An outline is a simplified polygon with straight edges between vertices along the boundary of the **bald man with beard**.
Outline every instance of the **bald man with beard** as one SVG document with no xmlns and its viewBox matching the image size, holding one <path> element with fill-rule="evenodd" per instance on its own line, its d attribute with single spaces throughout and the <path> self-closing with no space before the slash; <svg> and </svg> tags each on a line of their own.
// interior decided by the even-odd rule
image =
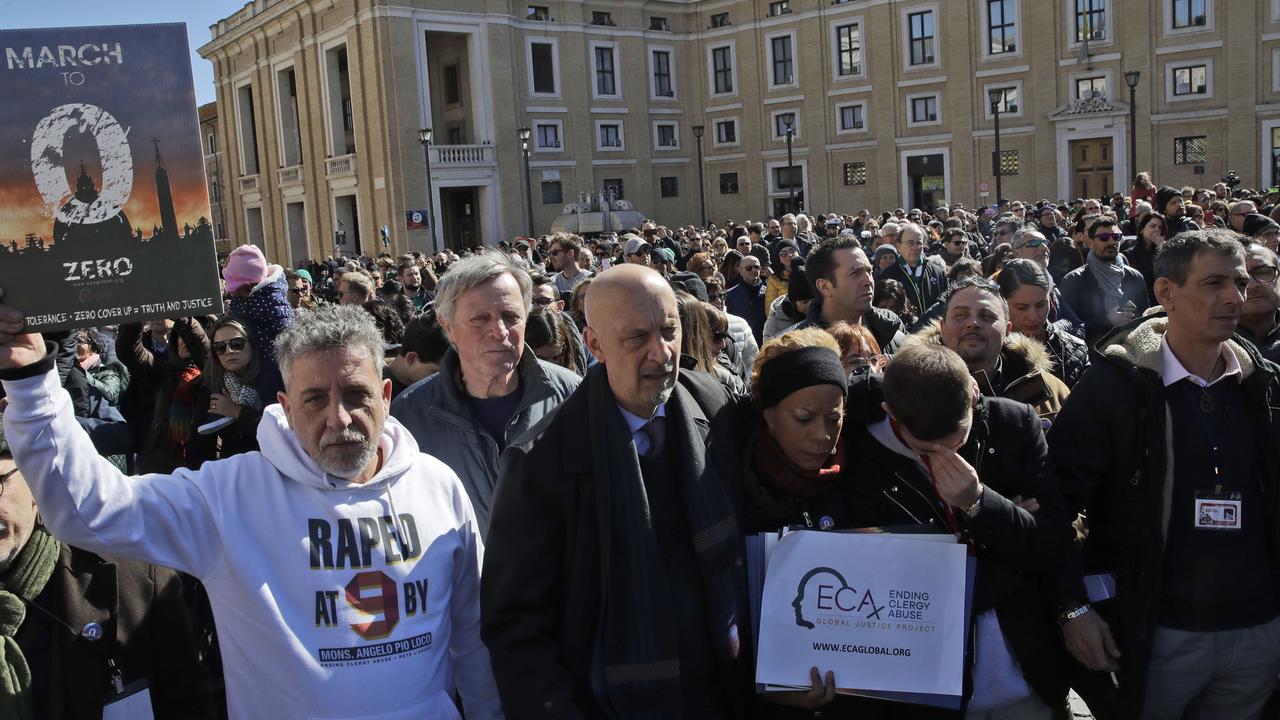
<svg viewBox="0 0 1280 720">
<path fill-rule="evenodd" d="M 731 398 L 711 376 L 680 369 L 681 331 L 674 292 L 654 270 L 626 264 L 601 275 L 587 290 L 585 342 L 598 362 L 564 404 L 504 455 L 492 512 L 481 595 L 483 637 L 490 651 L 505 713 L 516 718 L 736 718 L 750 693 L 740 640 L 745 604 L 739 535 L 741 499 L 734 482 L 739 472 L 730 423 Z M 709 543 L 693 543 L 699 535 L 719 538 Z M 582 454 L 584 436 L 592 453 Z"/>
</svg>

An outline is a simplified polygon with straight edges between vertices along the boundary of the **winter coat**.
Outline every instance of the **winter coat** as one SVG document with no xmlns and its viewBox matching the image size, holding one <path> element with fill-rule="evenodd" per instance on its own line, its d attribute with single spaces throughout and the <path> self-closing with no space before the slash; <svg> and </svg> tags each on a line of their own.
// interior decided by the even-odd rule
<svg viewBox="0 0 1280 720">
<path fill-rule="evenodd" d="M 1263 357 L 1272 362 L 1280 363 L 1280 323 L 1277 323 L 1264 337 L 1258 338 L 1242 326 L 1238 327 L 1237 332 L 1241 337 L 1254 345 Z"/>
<path fill-rule="evenodd" d="M 1091 345 L 1114 327 L 1114 321 L 1105 310 L 1103 292 L 1089 267 L 1086 263 L 1068 273 L 1058 285 L 1062 298 L 1075 312 L 1085 325 L 1086 339 Z M 1123 265 L 1123 276 L 1121 287 L 1125 300 L 1134 305 L 1134 317 L 1139 317 L 1149 305 L 1146 285 L 1142 274 L 1128 265 Z"/>
<path fill-rule="evenodd" d="M 1065 567 L 1061 587 L 1063 606 L 1085 601 L 1082 574 L 1113 573 L 1117 596 L 1096 606 L 1110 625 L 1121 651 L 1118 717 L 1138 717 L 1145 690 L 1154 634 L 1160 614 L 1173 473 L 1172 423 L 1167 414 L 1162 381 L 1163 361 L 1161 343 L 1168 321 L 1163 311 L 1154 312 L 1117 328 L 1097 344 L 1098 358 L 1084 375 L 1048 435 L 1062 491 L 1071 513 L 1087 513 L 1089 534 L 1074 562 Z M 1253 422 L 1237 431 L 1254 433 L 1268 527 L 1266 533 L 1269 556 L 1280 559 L 1280 505 L 1277 501 L 1276 480 L 1280 475 L 1280 459 L 1277 455 L 1278 426 L 1273 414 L 1279 368 L 1262 358 L 1251 344 L 1234 339 L 1227 343 L 1242 367 L 1241 383 Z M 1272 562 L 1273 586 L 1280 587 L 1280 563 Z"/>
<path fill-rule="evenodd" d="M 1136 237 L 1126 243 L 1121 249 L 1127 263 L 1136 270 L 1141 273 L 1145 281 L 1148 295 L 1149 306 L 1157 304 L 1154 293 L 1155 272 L 1154 268 L 1155 248 L 1147 248 L 1141 237 Z"/>
<path fill-rule="evenodd" d="M 764 303 L 767 308 L 771 308 L 775 300 L 779 297 L 787 294 L 789 286 L 789 270 L 784 273 L 772 272 L 766 280 L 767 284 Z"/>
<path fill-rule="evenodd" d="M 101 356 L 99 361 L 87 371 L 89 385 L 93 388 L 111 405 L 117 405 L 130 382 L 130 375 L 126 366 L 118 360 L 107 360 L 105 356 Z"/>
<path fill-rule="evenodd" d="M 249 297 L 231 297 L 228 303 L 228 313 L 244 318 L 248 322 L 257 342 L 263 359 L 271 363 L 276 362 L 276 336 L 294 321 L 294 312 L 288 301 L 287 286 L 283 270 L 279 265 L 271 265 L 265 278 L 256 285 Z"/>
<path fill-rule="evenodd" d="M 188 626 L 178 575 L 171 569 L 125 560 L 111 560 L 62 543 L 54 573 L 35 603 L 77 631 L 95 622 L 105 631 L 100 639 L 90 643 L 58 626 L 49 632 L 50 621 L 36 610 L 29 610 L 16 638 L 30 660 L 40 656 L 30 652 L 40 642 L 36 634 L 48 634 L 46 662 L 31 668 L 34 677 L 49 685 L 48 705 L 37 709 L 37 716 L 70 720 L 96 720 L 102 716 L 102 699 L 112 695 L 111 674 L 106 658 L 113 654 L 119 665 L 124 685 L 145 679 L 156 718 L 215 718 L 215 692 L 197 656 L 196 647 Z"/>
<path fill-rule="evenodd" d="M 787 308 L 791 307 L 787 295 L 783 294 L 774 300 L 769 307 L 769 313 L 763 329 L 762 344 L 784 333 L 798 323 L 804 320 L 803 316 L 797 318 L 788 313 Z"/>
<path fill-rule="evenodd" d="M 207 446 L 212 440 L 195 432 L 201 410 L 195 396 L 198 386 L 192 392 L 191 422 L 186 458 L 179 458 L 178 447 L 171 436 L 170 427 L 175 393 L 181 382 L 179 375 L 189 366 L 204 368 L 209 352 L 209 340 L 202 326 L 191 318 L 178 318 L 170 332 L 165 353 L 158 355 L 149 350 L 140 324 L 121 325 L 117 346 L 119 356 L 135 380 L 142 378 L 155 389 L 150 425 L 143 435 L 138 451 L 137 469 L 143 473 L 155 472 L 168 473 L 181 466 L 194 468 L 213 454 Z M 182 337 L 191 359 L 183 361 L 178 355 L 177 340 Z"/>
<path fill-rule="evenodd" d="M 728 331 L 733 340 L 735 351 L 732 355 L 738 367 L 738 373 L 744 380 L 749 378 L 755 357 L 758 353 L 759 345 L 751 327 L 745 319 L 726 311 L 728 322 Z"/>
<path fill-rule="evenodd" d="M 948 288 L 947 269 L 943 261 L 934 255 L 920 258 L 922 269 L 919 277 L 915 276 L 915 271 L 909 268 L 904 260 L 899 257 L 898 261 L 883 272 L 880 279 L 894 279 L 906 289 L 907 298 L 915 309 L 915 313 L 923 313 L 942 297 Z"/>
<path fill-rule="evenodd" d="M 762 342 L 763 330 L 766 318 L 766 311 L 767 283 L 760 283 L 755 286 L 750 286 L 745 283 L 740 283 L 726 292 L 724 298 L 726 312 L 740 317 L 746 320 L 757 343 Z"/>
<path fill-rule="evenodd" d="M 976 378 L 982 395 L 993 397 L 1000 397 L 1032 405 L 1043 420 L 1052 421 L 1062 407 L 1070 392 L 1069 388 L 1053 373 L 1054 361 L 1044 344 L 1028 336 L 1011 331 L 1006 337 L 996 371 L 990 375 L 984 373 Z M 927 326 L 911 336 L 904 345 L 925 344 L 943 345 L 940 321 Z"/>
<path fill-rule="evenodd" d="M 507 445 L 513 443 L 564 400 L 579 384 L 581 377 L 565 368 L 538 359 L 530 348 L 525 348 L 518 365 L 520 401 L 506 428 L 506 435 L 501 445 L 480 426 L 469 407 L 466 391 L 461 385 L 460 362 L 456 352 L 451 346 L 442 358 L 439 371 L 407 388 L 391 405 L 391 415 L 402 423 L 417 441 L 421 451 L 435 456 L 458 474 L 471 500 L 482 538 L 487 534 L 494 491 L 498 476 L 500 454 Z"/>
<path fill-rule="evenodd" d="M 1045 587 L 1052 587 L 1074 537 L 1070 515 L 1060 495 L 1040 419 L 1026 405 L 1000 398 L 980 397 L 974 411 L 972 428 L 964 446 L 957 453 L 976 469 L 984 488 L 979 512 L 973 519 L 956 510 L 956 520 L 965 539 L 971 542 L 976 560 L 972 618 L 994 609 L 1008 646 L 1029 686 L 1050 706 L 1061 705 L 1067 695 L 1066 659 L 1054 613 L 1054 598 L 1046 595 Z M 850 388 L 843 439 L 847 457 L 859 459 L 849 467 L 842 516 L 848 527 L 886 527 L 923 524 L 938 532 L 949 532 L 943 503 L 915 462 L 880 443 L 868 429 L 885 416 L 879 405 L 883 399 L 874 376 L 868 376 Z M 1036 498 L 1041 508 L 1034 515 L 1016 506 L 1011 498 Z M 920 707 L 913 713 L 889 713 L 889 717 L 949 716 Z M 966 659 L 965 696 L 971 695 L 972 649 Z"/>
</svg>

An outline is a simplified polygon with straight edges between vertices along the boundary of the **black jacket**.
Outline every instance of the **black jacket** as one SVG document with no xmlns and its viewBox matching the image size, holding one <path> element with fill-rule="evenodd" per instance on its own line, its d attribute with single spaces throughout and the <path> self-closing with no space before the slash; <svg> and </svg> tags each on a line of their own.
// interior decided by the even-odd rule
<svg viewBox="0 0 1280 720">
<path fill-rule="evenodd" d="M 601 525 L 608 521 L 598 513 L 596 487 L 610 478 L 595 475 L 591 456 L 583 446 L 603 439 L 603 428 L 588 427 L 591 383 L 586 381 L 503 455 L 488 531 L 481 589 L 481 633 L 489 652 L 506 717 L 515 720 L 530 718 L 576 719 L 609 717 L 593 695 L 591 672 L 607 572 L 601 550 Z M 738 460 L 733 442 L 734 407 L 730 396 L 713 377 L 694 371 L 681 370 L 671 400 L 688 409 L 703 435 L 708 461 L 715 465 L 740 525 L 741 511 Z M 728 668 L 722 684 L 741 702 L 750 694 L 744 667 Z"/>
<path fill-rule="evenodd" d="M 908 299 L 914 305 L 916 313 L 924 313 L 946 292 L 948 285 L 946 267 L 941 261 L 921 256 L 920 262 L 923 269 L 918 279 L 901 258 L 882 273 L 881 279 L 893 279 L 902 284 L 906 290 Z"/>
<path fill-rule="evenodd" d="M 1117 596 L 1097 606 L 1111 625 L 1121 651 L 1119 717 L 1137 717 L 1145 693 L 1146 675 L 1160 606 L 1167 527 L 1163 524 L 1172 483 L 1172 469 L 1167 462 L 1171 430 L 1163 394 L 1161 341 L 1168 319 L 1159 311 L 1118 328 L 1098 343 L 1099 358 L 1084 375 L 1049 432 L 1050 447 L 1070 513 L 1086 512 L 1090 531 L 1079 557 L 1068 567 L 1063 582 L 1064 604 L 1082 602 L 1086 597 L 1080 578 L 1082 574 L 1109 572 L 1115 575 Z M 1275 485 L 1280 469 L 1277 453 L 1277 427 L 1272 410 L 1279 368 L 1263 359 L 1249 343 L 1232 341 L 1228 344 L 1241 363 L 1252 422 L 1239 432 L 1254 431 L 1268 525 L 1267 538 L 1276 587 L 1280 587 L 1280 512 Z"/>
<path fill-rule="evenodd" d="M 872 333 L 884 354 L 891 355 L 898 351 L 907 338 L 901 319 L 891 311 L 872 307 L 864 318 L 865 325 Z M 821 299 L 816 297 L 809 305 L 805 319 L 790 329 L 801 329 L 809 327 L 827 328 L 830 324 L 823 318 Z"/>
<path fill-rule="evenodd" d="M 973 606 L 973 616 L 994 609 L 1011 650 L 1028 683 L 1048 706 L 1060 705 L 1066 697 L 1065 656 L 1054 615 L 1055 603 L 1051 590 L 1074 535 L 1071 520 L 1060 495 L 1039 418 L 1028 405 L 999 398 L 981 397 L 975 410 L 970 438 L 958 453 L 976 469 L 985 488 L 980 512 L 971 519 L 956 511 L 962 534 L 974 544 L 977 560 Z M 873 380 L 855 384 L 851 391 L 844 431 L 847 457 L 859 459 L 850 466 L 847 490 L 847 517 L 852 527 L 926 525 L 941 531 L 948 530 L 941 501 L 914 462 L 879 443 L 867 429 L 884 416 L 878 405 L 882 398 Z M 1015 506 L 1012 497 L 1036 498 L 1041 508 L 1033 515 Z M 966 674 L 966 696 L 973 692 Z"/>
<path fill-rule="evenodd" d="M 1090 365 L 1088 345 L 1070 331 L 1070 322 L 1065 320 L 1047 323 L 1044 345 L 1052 360 L 1052 372 L 1071 389 Z"/>
<path fill-rule="evenodd" d="M 1263 357 L 1272 362 L 1280 363 L 1280 323 L 1277 323 L 1266 335 L 1260 338 L 1255 336 L 1241 325 L 1237 330 L 1238 334 L 1256 347 Z M 1280 318 L 1280 312 L 1276 315 Z"/>
<path fill-rule="evenodd" d="M 36 716 L 64 720 L 101 718 L 103 701 L 111 692 L 111 676 L 106 660 L 114 654 L 125 684 L 145 678 L 156 718 L 214 718 L 216 705 L 214 691 L 199 660 L 189 628 L 178 575 L 171 570 L 132 561 L 113 561 L 63 544 L 55 571 L 35 603 L 78 631 L 93 622 L 102 628 L 102 639 L 93 642 L 77 637 L 36 609 L 29 610 L 16 638 L 29 658 L 38 635 L 51 639 L 47 661 L 31 668 L 37 683 L 47 688 L 47 706 L 37 709 Z"/>
<path fill-rule="evenodd" d="M 1067 274 L 1058 285 L 1062 298 L 1075 312 L 1084 323 L 1087 341 L 1092 344 L 1116 326 L 1105 310 L 1103 293 L 1087 263 Z M 1124 264 L 1121 288 L 1125 299 L 1135 307 L 1134 317 L 1139 317 L 1149 305 L 1145 280 L 1139 271 Z"/>
</svg>

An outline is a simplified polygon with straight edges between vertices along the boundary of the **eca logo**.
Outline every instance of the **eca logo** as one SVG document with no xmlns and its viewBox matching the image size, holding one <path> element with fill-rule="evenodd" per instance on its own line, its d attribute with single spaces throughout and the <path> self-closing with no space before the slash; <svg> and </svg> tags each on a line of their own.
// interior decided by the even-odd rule
<svg viewBox="0 0 1280 720">
<path fill-rule="evenodd" d="M 884 607 L 877 604 L 872 592 L 868 587 L 860 592 L 849 584 L 838 570 L 827 567 L 817 567 L 805 574 L 798 584 L 796 596 L 792 603 L 795 613 L 796 625 L 814 630 L 815 624 L 813 619 L 823 614 L 856 614 L 866 619 L 879 619 Z"/>
</svg>

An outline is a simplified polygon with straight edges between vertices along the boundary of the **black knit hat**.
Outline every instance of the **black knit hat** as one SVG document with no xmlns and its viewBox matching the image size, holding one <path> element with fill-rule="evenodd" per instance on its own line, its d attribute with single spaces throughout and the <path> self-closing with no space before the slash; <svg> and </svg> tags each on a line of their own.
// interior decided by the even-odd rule
<svg viewBox="0 0 1280 720">
<path fill-rule="evenodd" d="M 1245 216 L 1242 225 L 1243 233 L 1251 237 L 1255 237 L 1265 232 L 1280 230 L 1280 224 L 1268 217 L 1264 215 L 1256 213 L 1252 213 Z"/>
<path fill-rule="evenodd" d="M 1161 186 L 1156 193 L 1156 203 L 1155 212 L 1163 214 L 1166 212 L 1166 208 L 1169 202 L 1176 197 L 1181 197 L 1182 193 L 1177 189 L 1170 186 Z"/>
<path fill-rule="evenodd" d="M 798 258 L 792 261 L 790 271 L 787 296 L 793 302 L 812 300 L 814 296 L 812 288 L 807 279 L 804 266 Z"/>
</svg>

